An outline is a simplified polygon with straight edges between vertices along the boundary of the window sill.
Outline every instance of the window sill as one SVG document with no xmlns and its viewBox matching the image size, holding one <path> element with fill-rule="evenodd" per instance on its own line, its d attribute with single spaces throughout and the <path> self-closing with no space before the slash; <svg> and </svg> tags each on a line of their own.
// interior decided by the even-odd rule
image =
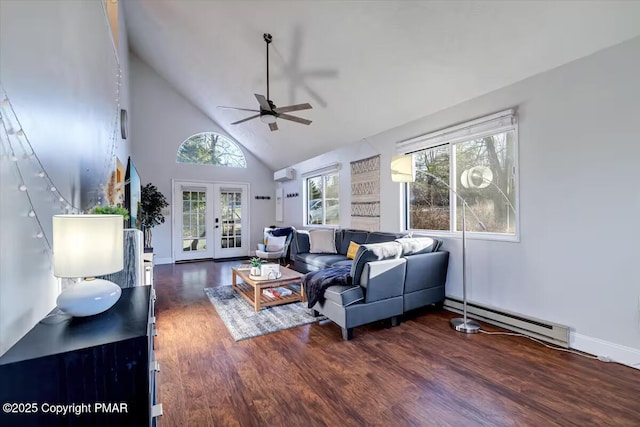
<svg viewBox="0 0 640 427">
<path fill-rule="evenodd" d="M 494 233 L 481 233 L 468 231 L 465 233 L 466 239 L 473 240 L 477 240 L 496 241 L 512 243 L 520 243 L 520 239 L 519 234 L 509 235 Z M 440 231 L 418 230 L 405 230 L 405 232 L 410 233 L 415 237 L 434 237 L 458 239 L 462 239 L 462 232 Z"/>
<path fill-rule="evenodd" d="M 304 227 L 311 228 L 318 228 L 333 229 L 337 229 L 341 227 L 338 225 L 332 225 L 314 224 L 303 224 Z"/>
</svg>

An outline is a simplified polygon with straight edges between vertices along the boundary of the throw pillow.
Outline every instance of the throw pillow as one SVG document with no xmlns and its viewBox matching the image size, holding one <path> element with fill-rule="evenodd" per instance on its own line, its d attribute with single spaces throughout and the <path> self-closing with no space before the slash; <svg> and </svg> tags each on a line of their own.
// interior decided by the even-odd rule
<svg viewBox="0 0 640 427">
<path fill-rule="evenodd" d="M 283 251 L 287 236 L 280 236 L 278 237 L 269 235 L 267 239 L 266 250 L 268 252 L 272 252 Z"/>
<path fill-rule="evenodd" d="M 346 255 L 348 259 L 354 259 L 358 249 L 360 246 L 360 245 L 352 241 L 351 241 L 348 248 L 347 253 Z"/>
<path fill-rule="evenodd" d="M 426 253 L 435 252 L 437 243 L 434 239 L 427 237 L 419 237 L 415 238 L 404 238 L 396 239 L 396 241 L 402 245 L 402 256 L 412 255 Z"/>
<path fill-rule="evenodd" d="M 337 253 L 335 242 L 335 233 L 333 229 L 329 229 L 327 230 L 312 230 L 309 232 L 310 240 L 310 253 Z"/>
</svg>

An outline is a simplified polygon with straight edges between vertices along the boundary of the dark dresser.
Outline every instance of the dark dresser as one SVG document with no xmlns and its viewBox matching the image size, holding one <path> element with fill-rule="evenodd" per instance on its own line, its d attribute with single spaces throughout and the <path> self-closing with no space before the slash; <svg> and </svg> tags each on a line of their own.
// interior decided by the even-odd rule
<svg viewBox="0 0 640 427">
<path fill-rule="evenodd" d="M 74 318 L 51 324 L 39 323 L 8 351 L 0 359 L 0 426 L 137 426 L 155 426 L 162 411 L 161 405 L 156 403 L 155 375 L 160 368 L 154 357 L 155 318 L 154 313 L 155 291 L 151 285 L 123 289 L 121 297 L 113 307 L 101 314 L 84 318 Z"/>
</svg>

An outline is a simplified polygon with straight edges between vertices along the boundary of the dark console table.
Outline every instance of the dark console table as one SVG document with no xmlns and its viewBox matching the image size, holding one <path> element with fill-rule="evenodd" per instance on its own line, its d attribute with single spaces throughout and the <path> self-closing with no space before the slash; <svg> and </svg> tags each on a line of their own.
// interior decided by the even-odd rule
<svg viewBox="0 0 640 427">
<path fill-rule="evenodd" d="M 151 285 L 123 289 L 121 297 L 113 307 L 101 314 L 84 318 L 74 318 L 53 324 L 38 324 L 7 352 L 0 359 L 0 426 L 155 426 L 162 409 L 161 405 L 156 403 L 155 376 L 160 367 L 154 359 L 153 342 L 156 333 L 154 311 L 155 293 Z"/>
</svg>

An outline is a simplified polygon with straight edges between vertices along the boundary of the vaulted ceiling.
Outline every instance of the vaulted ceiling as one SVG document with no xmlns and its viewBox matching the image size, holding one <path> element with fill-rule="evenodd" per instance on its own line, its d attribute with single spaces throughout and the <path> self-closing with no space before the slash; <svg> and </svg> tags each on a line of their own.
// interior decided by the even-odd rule
<svg viewBox="0 0 640 427">
<path fill-rule="evenodd" d="M 203 112 L 273 169 L 278 169 L 398 126 L 640 35 L 640 2 L 609 1 L 273 1 L 124 0 L 125 18 L 131 49 Z M 229 124 L 253 113 L 216 108 L 221 105 L 256 109 L 255 93 L 266 95 L 265 46 L 262 36 L 266 31 L 272 34 L 270 96 L 277 106 L 308 102 L 314 107 L 310 110 L 292 113 L 313 121 L 310 127 L 278 119 L 279 130 L 274 132 L 258 119 L 235 125 Z"/>
</svg>

